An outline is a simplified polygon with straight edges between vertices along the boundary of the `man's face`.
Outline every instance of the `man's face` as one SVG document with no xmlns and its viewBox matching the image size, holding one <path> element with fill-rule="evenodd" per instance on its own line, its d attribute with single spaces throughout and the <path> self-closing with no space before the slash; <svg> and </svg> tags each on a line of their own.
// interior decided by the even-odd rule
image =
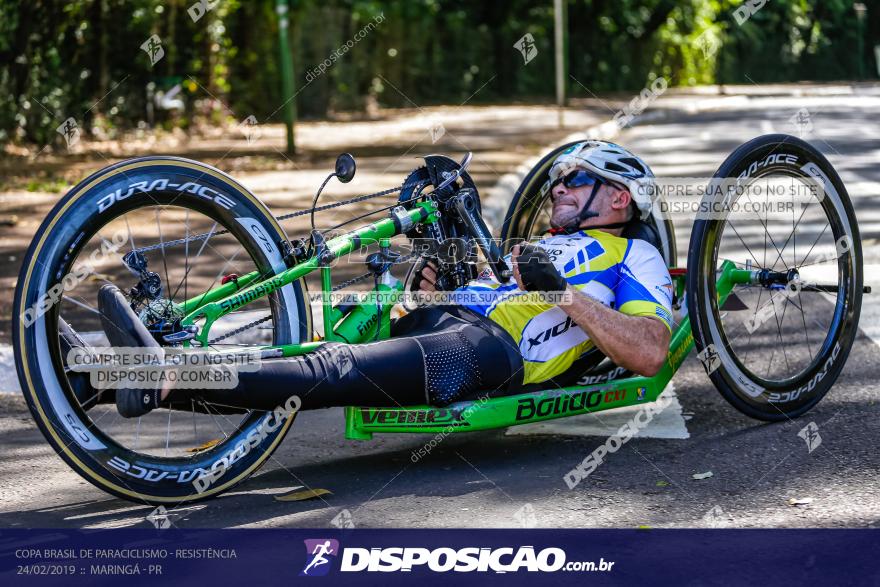
<svg viewBox="0 0 880 587">
<path fill-rule="evenodd" d="M 550 195 L 553 201 L 553 210 L 550 215 L 550 226 L 565 226 L 577 218 L 593 191 L 593 186 L 587 185 L 575 188 L 567 188 L 563 182 L 559 182 L 552 189 Z M 610 185 L 602 184 L 591 205 L 589 210 L 599 213 L 600 217 L 591 219 L 584 224 L 594 223 L 604 215 L 605 202 L 608 198 L 609 192 L 615 190 Z"/>
</svg>

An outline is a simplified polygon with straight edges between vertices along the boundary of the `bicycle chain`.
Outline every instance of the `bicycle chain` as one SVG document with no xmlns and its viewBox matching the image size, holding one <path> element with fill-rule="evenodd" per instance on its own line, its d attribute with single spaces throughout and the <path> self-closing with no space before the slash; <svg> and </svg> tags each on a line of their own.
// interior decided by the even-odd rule
<svg viewBox="0 0 880 587">
<path fill-rule="evenodd" d="M 272 315 L 270 314 L 252 322 L 244 325 L 207 342 L 209 346 L 236 335 L 271 319 Z"/>
</svg>

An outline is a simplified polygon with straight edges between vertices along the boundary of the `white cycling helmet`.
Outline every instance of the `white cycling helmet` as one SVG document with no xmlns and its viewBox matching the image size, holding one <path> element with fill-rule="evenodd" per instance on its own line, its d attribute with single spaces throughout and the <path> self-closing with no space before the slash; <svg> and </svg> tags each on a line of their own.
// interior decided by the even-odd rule
<svg viewBox="0 0 880 587">
<path fill-rule="evenodd" d="M 588 140 L 574 145 L 562 152 L 554 162 L 549 172 L 550 184 L 576 168 L 584 168 L 613 183 L 621 184 L 628 189 L 643 219 L 647 218 L 651 211 L 653 194 L 655 189 L 654 174 L 643 160 L 621 146 L 610 142 L 595 140 Z"/>
</svg>

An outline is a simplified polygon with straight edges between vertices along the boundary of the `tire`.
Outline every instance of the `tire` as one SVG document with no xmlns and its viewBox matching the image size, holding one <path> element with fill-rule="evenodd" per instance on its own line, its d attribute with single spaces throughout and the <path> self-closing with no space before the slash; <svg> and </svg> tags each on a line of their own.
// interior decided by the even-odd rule
<svg viewBox="0 0 880 587">
<path fill-rule="evenodd" d="M 285 268 L 280 249 L 287 236 L 263 204 L 231 177 L 208 165 L 175 157 L 148 157 L 121 162 L 97 172 L 69 191 L 49 214 L 39 228 L 23 262 L 14 301 L 13 340 L 19 380 L 32 415 L 44 436 L 63 460 L 88 482 L 119 498 L 152 504 L 175 504 L 213 497 L 243 481 L 268 459 L 293 423 L 293 416 L 271 430 L 265 425 L 272 413 L 247 412 L 225 440 L 196 450 L 189 456 L 163 457 L 136 451 L 95 424 L 77 400 L 63 369 L 57 336 L 61 299 L 41 315 L 33 310 L 51 288 L 67 276 L 83 247 L 104 227 L 155 206 L 158 226 L 160 209 L 186 210 L 187 231 L 191 212 L 199 214 L 230 232 L 225 238 L 240 244 L 253 264 L 263 275 L 271 275 Z M 276 345 L 310 340 L 312 326 L 304 282 L 296 282 L 275 293 L 269 302 L 272 320 L 271 337 Z M 228 465 L 222 476 L 202 492 L 197 491 L 192 480 L 222 461 Z M 170 432 L 172 410 L 167 409 Z M 182 278 L 187 283 L 189 268 Z M 132 229 L 128 233 L 134 246 Z"/>
<path fill-rule="evenodd" d="M 545 155 L 527 174 L 516 191 L 507 210 L 502 227 L 501 236 L 503 252 L 508 253 L 515 242 L 537 236 L 535 228 L 540 219 L 541 210 L 546 204 L 547 194 L 542 194 L 541 189 L 546 181 L 551 166 L 561 152 L 580 142 L 575 141 L 557 147 Z M 668 267 L 677 266 L 677 254 L 674 228 L 671 219 L 663 215 L 662 194 L 658 204 L 652 207 L 652 214 L 644 221 L 653 228 L 659 237 L 662 247 L 661 253 Z M 606 359 L 586 371 L 587 380 L 601 379 L 605 380 L 612 376 L 616 379 L 629 377 L 633 373 L 629 371 L 621 371 L 610 360 Z"/>
<path fill-rule="evenodd" d="M 738 189 L 723 210 L 695 221 L 688 254 L 687 303 L 695 344 L 708 375 L 722 396 L 742 414 L 764 421 L 778 421 L 798 417 L 814 407 L 830 389 L 843 368 L 857 332 L 863 285 L 861 242 L 852 204 L 842 181 L 826 158 L 808 143 L 786 134 L 759 136 L 736 149 L 718 169 L 700 206 L 703 211 L 720 202 L 712 194 L 718 187 Z M 715 275 L 725 257 L 751 271 L 774 270 L 787 275 L 785 286 L 780 279 L 770 285 L 753 282 L 733 289 L 742 306 L 718 308 Z M 795 205 L 796 188 L 791 188 L 791 226 L 789 232 L 787 195 L 772 190 L 773 185 L 808 184 L 821 181 L 825 194 L 803 196 L 799 211 Z M 762 185 L 766 186 L 763 218 L 754 203 Z M 736 225 L 737 215 L 748 204 L 752 211 L 744 213 L 749 222 Z M 812 244 L 805 254 L 798 252 L 798 240 Z M 829 287 L 807 275 L 833 282 Z M 803 324 L 801 337 L 797 311 Z M 750 231 L 761 231 L 755 238 Z"/>
</svg>

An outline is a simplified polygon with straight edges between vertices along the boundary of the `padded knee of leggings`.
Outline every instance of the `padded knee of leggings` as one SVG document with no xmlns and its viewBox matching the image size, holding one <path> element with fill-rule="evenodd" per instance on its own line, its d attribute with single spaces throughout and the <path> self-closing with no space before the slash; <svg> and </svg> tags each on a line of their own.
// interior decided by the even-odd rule
<svg viewBox="0 0 880 587">
<path fill-rule="evenodd" d="M 425 386 L 429 401 L 434 405 L 446 405 L 480 389 L 483 381 L 477 354 L 470 342 L 462 333 L 460 328 L 451 331 L 419 336 L 418 340 L 423 349 L 425 366 Z"/>
</svg>

